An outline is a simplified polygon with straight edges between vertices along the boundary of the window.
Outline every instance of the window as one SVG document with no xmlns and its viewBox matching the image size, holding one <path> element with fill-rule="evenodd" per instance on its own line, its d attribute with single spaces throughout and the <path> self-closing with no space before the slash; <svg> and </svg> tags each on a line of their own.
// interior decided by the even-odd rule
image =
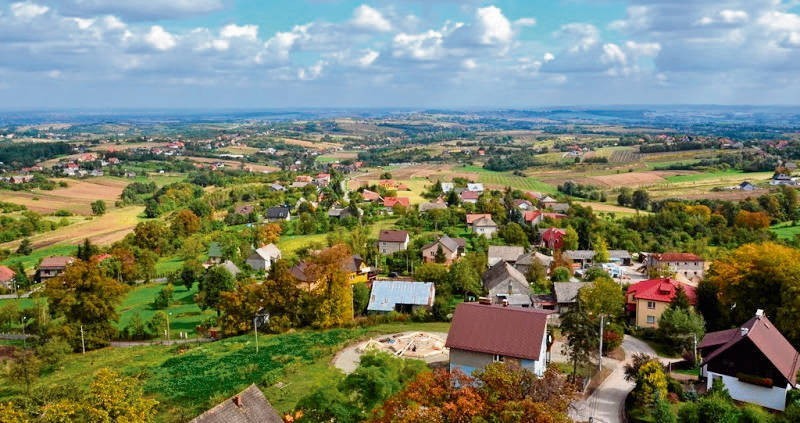
<svg viewBox="0 0 800 423">
<path fill-rule="evenodd" d="M 656 304 L 655 301 L 648 301 L 647 304 L 647 308 L 650 309 L 655 309 Z"/>
<path fill-rule="evenodd" d="M 655 324 L 655 316 L 649 315 L 648 315 L 646 319 L 647 324 Z"/>
<path fill-rule="evenodd" d="M 504 356 L 496 354 L 496 355 L 493 356 L 493 362 L 503 362 L 504 360 Z"/>
</svg>

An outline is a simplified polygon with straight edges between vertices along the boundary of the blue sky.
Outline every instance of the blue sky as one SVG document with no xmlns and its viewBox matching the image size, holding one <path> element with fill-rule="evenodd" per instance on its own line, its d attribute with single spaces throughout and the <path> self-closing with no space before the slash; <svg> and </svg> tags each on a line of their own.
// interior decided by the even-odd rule
<svg viewBox="0 0 800 423">
<path fill-rule="evenodd" d="M 800 11 L 797 0 L 530 0 L 526 1 L 436 0 L 29 0 L 0 2 L 0 109 L 84 108 L 285 108 L 308 107 L 463 107 L 478 108 L 640 104 L 797 104 L 800 93 Z"/>
</svg>

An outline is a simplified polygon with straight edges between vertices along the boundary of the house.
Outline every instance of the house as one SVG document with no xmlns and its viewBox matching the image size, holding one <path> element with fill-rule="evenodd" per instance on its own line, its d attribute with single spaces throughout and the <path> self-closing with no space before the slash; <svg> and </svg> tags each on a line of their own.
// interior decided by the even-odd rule
<svg viewBox="0 0 800 423">
<path fill-rule="evenodd" d="M 442 190 L 443 193 L 447 193 L 454 190 L 454 183 L 450 182 L 441 182 L 441 186 Z"/>
<path fill-rule="evenodd" d="M 374 274 L 361 257 L 357 255 L 351 255 L 343 259 L 341 263 L 341 268 L 347 275 L 348 280 L 351 284 L 364 283 L 374 278 Z M 309 262 L 303 261 L 289 269 L 292 275 L 303 289 L 312 290 L 318 286 L 318 281 L 313 279 L 313 276 L 309 273 L 310 267 Z"/>
<path fill-rule="evenodd" d="M 254 270 L 259 271 L 268 271 L 275 262 L 281 258 L 281 251 L 273 244 L 271 243 L 267 245 L 253 250 L 246 260 L 246 264 Z"/>
<path fill-rule="evenodd" d="M 484 187 L 482 183 L 468 183 L 467 186 L 467 191 L 472 192 L 483 193 L 484 191 Z"/>
<path fill-rule="evenodd" d="M 389 255 L 399 251 L 404 251 L 408 248 L 409 238 L 408 232 L 401 230 L 381 230 L 378 239 L 378 245 L 380 254 Z"/>
<path fill-rule="evenodd" d="M 566 234 L 566 230 L 559 228 L 552 227 L 545 229 L 541 232 L 541 245 L 546 248 L 554 250 L 559 250 L 563 247 L 564 241 L 564 237 Z"/>
<path fill-rule="evenodd" d="M 348 207 L 334 207 L 336 206 L 330 208 L 327 214 L 329 218 L 333 218 L 340 219 L 348 217 L 353 217 L 353 211 Z M 363 213 L 362 209 L 358 209 L 358 217 L 364 214 Z"/>
<path fill-rule="evenodd" d="M 21 184 L 29 182 L 33 180 L 33 175 L 15 175 L 10 177 L 10 182 L 14 184 Z"/>
<path fill-rule="evenodd" d="M 383 200 L 383 206 L 390 209 L 396 206 L 409 207 L 410 203 L 409 198 L 405 197 L 385 197 Z"/>
<path fill-rule="evenodd" d="M 309 175 L 299 175 L 295 177 L 295 182 L 298 182 L 309 183 L 313 182 L 313 178 Z"/>
<path fill-rule="evenodd" d="M 648 269 L 657 269 L 666 267 L 670 269 L 673 273 L 682 275 L 688 279 L 697 280 L 703 278 L 705 269 L 705 262 L 703 258 L 691 253 L 685 253 L 670 252 L 666 253 L 655 253 L 648 255 L 646 265 Z"/>
<path fill-rule="evenodd" d="M 279 413 L 272 407 L 259 388 L 254 383 L 247 388 L 233 397 L 228 399 L 190 421 L 190 423 L 283 423 L 283 420 Z"/>
<path fill-rule="evenodd" d="M 550 219 L 555 220 L 568 217 L 567 215 L 560 213 L 553 213 L 545 212 L 538 210 L 532 211 L 527 211 L 523 213 L 523 218 L 524 222 L 533 226 L 541 224 L 546 218 Z"/>
<path fill-rule="evenodd" d="M 75 259 L 73 257 L 65 256 L 55 256 L 42 259 L 37 269 L 36 279 L 42 282 L 48 279 L 62 275 L 69 264 L 73 263 Z"/>
<path fill-rule="evenodd" d="M 642 281 L 629 286 L 626 293 L 626 309 L 629 314 L 633 314 L 636 326 L 647 328 L 658 328 L 658 322 L 662 314 L 670 305 L 676 294 L 676 290 L 680 285 L 693 306 L 696 302 L 696 288 L 690 285 L 675 280 L 671 278 L 657 278 Z"/>
<path fill-rule="evenodd" d="M 234 278 L 239 274 L 241 273 L 241 271 L 236 264 L 229 260 L 224 261 L 220 266 L 227 270 Z"/>
<path fill-rule="evenodd" d="M 466 240 L 459 238 L 452 238 L 446 235 L 444 235 L 434 242 L 422 247 L 423 262 L 436 262 L 436 254 L 440 246 L 445 258 L 444 264 L 450 264 L 464 254 L 466 244 Z"/>
<path fill-rule="evenodd" d="M 271 207 L 267 209 L 266 214 L 267 219 L 272 222 L 277 221 L 290 221 L 291 215 L 289 207 L 283 206 L 278 206 L 276 207 Z"/>
<path fill-rule="evenodd" d="M 13 270 L 6 266 L 0 265 L 0 287 L 7 289 L 12 289 L 14 284 L 16 274 Z"/>
<path fill-rule="evenodd" d="M 290 183 L 290 188 L 296 188 L 300 189 L 304 188 L 309 185 L 310 185 L 310 182 L 298 181 L 296 181 L 291 184 Z"/>
<path fill-rule="evenodd" d="M 624 266 L 632 266 L 632 258 L 630 254 L 627 250 L 608 250 L 609 255 L 611 262 L 618 263 Z"/>
<path fill-rule="evenodd" d="M 569 210 L 570 206 L 568 203 L 557 202 L 559 203 L 549 203 L 547 207 L 547 209 L 551 210 L 554 212 L 562 213 L 566 213 Z"/>
<path fill-rule="evenodd" d="M 797 185 L 797 178 L 794 178 L 789 175 L 781 173 L 776 173 L 770 181 L 770 185 L 776 186 L 779 185 L 791 185 L 789 186 Z"/>
<path fill-rule="evenodd" d="M 591 266 L 593 262 L 594 257 L 596 253 L 592 250 L 567 250 L 563 252 L 564 258 L 572 260 L 573 264 L 578 264 L 581 269 L 583 269 Z"/>
<path fill-rule="evenodd" d="M 554 204 L 558 203 L 558 200 L 555 199 L 549 196 L 545 196 L 539 199 L 539 203 L 542 208 L 546 208 Z"/>
<path fill-rule="evenodd" d="M 469 213 L 471 214 L 466 214 L 466 223 L 469 229 L 470 228 L 471 228 L 474 222 L 479 219 L 482 218 L 486 217 L 491 218 L 492 215 L 488 213 Z"/>
<path fill-rule="evenodd" d="M 492 238 L 493 234 L 497 232 L 498 228 L 497 224 L 493 221 L 491 217 L 481 217 L 473 222 L 471 229 L 475 234 L 484 236 L 487 238 Z"/>
<path fill-rule="evenodd" d="M 222 251 L 220 245 L 216 242 L 211 242 L 209 246 L 208 253 L 208 257 L 207 264 L 212 265 L 221 263 L 223 256 Z"/>
<path fill-rule="evenodd" d="M 512 266 L 511 264 L 504 261 L 500 261 L 488 269 L 481 277 L 484 289 L 488 291 L 490 301 L 494 304 L 504 304 L 515 306 L 529 307 L 531 305 L 530 292 L 530 287 L 524 275 Z"/>
<path fill-rule="evenodd" d="M 272 191 L 281 192 L 286 191 L 286 189 L 283 185 L 276 183 L 272 183 L 274 184 L 270 184 L 270 188 Z"/>
<path fill-rule="evenodd" d="M 504 261 L 512 265 L 516 263 L 517 259 L 525 253 L 524 248 L 520 246 L 489 246 L 488 251 L 488 266 L 490 267 L 499 262 Z"/>
<path fill-rule="evenodd" d="M 744 181 L 738 185 L 738 189 L 744 191 L 751 191 L 756 190 L 756 189 L 755 185 L 754 185 L 748 181 Z"/>
<path fill-rule="evenodd" d="M 538 262 L 547 269 L 549 269 L 551 264 L 554 259 L 550 256 L 537 252 L 530 252 L 519 257 L 515 264 L 515 268 L 525 275 L 527 275 L 536 260 Z"/>
<path fill-rule="evenodd" d="M 758 310 L 755 316 L 737 328 L 707 333 L 698 346 L 703 358 L 701 365 L 701 375 L 707 377 L 707 386 L 709 390 L 716 379 L 721 381 L 734 400 L 756 404 L 775 410 L 784 411 L 788 391 L 797 387 L 797 374 L 800 369 L 800 354 L 767 318 L 762 310 Z"/>
<path fill-rule="evenodd" d="M 420 308 L 429 308 L 433 306 L 435 295 L 435 285 L 431 282 L 415 282 L 399 281 L 377 280 L 373 282 L 369 302 L 367 308 L 368 311 L 386 312 L 396 311 L 409 313 Z"/>
<path fill-rule="evenodd" d="M 468 191 L 464 191 L 460 194 L 460 198 L 463 203 L 467 203 L 476 204 L 480 196 L 480 192 Z"/>
<path fill-rule="evenodd" d="M 512 201 L 513 206 L 522 211 L 527 211 L 536 209 L 535 208 L 535 207 L 531 201 L 524 199 L 516 199 Z"/>
<path fill-rule="evenodd" d="M 362 199 L 366 202 L 368 202 L 381 201 L 381 195 L 377 193 L 366 189 L 361 192 Z"/>
<path fill-rule="evenodd" d="M 553 343 L 547 330 L 548 316 L 553 312 L 544 310 L 473 303 L 461 303 L 456 307 L 445 346 L 450 350 L 450 360 L 449 367 L 452 372 L 457 369 L 468 375 L 494 362 L 504 362 L 516 364 L 531 371 L 538 376 L 542 376 L 549 361 L 549 346 Z"/>
<path fill-rule="evenodd" d="M 448 207 L 446 203 L 442 202 L 426 202 L 420 204 L 418 208 L 420 213 L 425 213 L 434 210 L 446 210 Z"/>
<path fill-rule="evenodd" d="M 557 309 L 560 314 L 562 314 L 566 312 L 577 303 L 579 290 L 584 287 L 593 285 L 592 283 L 582 282 L 555 282 L 553 285 L 553 289 L 557 305 Z"/>
<path fill-rule="evenodd" d="M 329 185 L 331 181 L 331 175 L 327 173 L 319 173 L 314 179 L 314 184 L 320 187 L 325 187 Z"/>
</svg>

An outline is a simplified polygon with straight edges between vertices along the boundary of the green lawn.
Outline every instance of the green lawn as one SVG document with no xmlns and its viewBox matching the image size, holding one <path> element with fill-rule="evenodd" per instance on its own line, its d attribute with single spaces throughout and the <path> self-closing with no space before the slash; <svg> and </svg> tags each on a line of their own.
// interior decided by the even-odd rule
<svg viewBox="0 0 800 423">
<path fill-rule="evenodd" d="M 480 174 L 478 182 L 490 185 L 495 185 L 504 187 L 509 186 L 516 189 L 534 191 L 546 193 L 556 193 L 556 188 L 548 184 L 531 177 L 525 177 L 513 175 L 509 172 L 497 172 L 489 170 L 476 166 L 465 166 L 462 168 L 455 167 L 452 169 L 456 172 L 462 169 L 465 172 L 472 172 Z"/>
<path fill-rule="evenodd" d="M 71 245 L 57 245 L 35 250 L 29 256 L 19 256 L 15 255 L 3 260 L 0 264 L 8 266 L 14 266 L 18 263 L 22 263 L 27 270 L 33 269 L 40 261 L 43 258 L 51 256 L 68 255 L 74 255 L 76 252 L 76 247 Z"/>
<path fill-rule="evenodd" d="M 17 305 L 17 309 L 20 310 L 24 309 L 33 308 L 35 304 L 36 299 L 32 298 L 22 298 L 16 299 L 6 299 L 0 300 L 0 308 L 10 303 L 14 303 Z"/>
<path fill-rule="evenodd" d="M 770 231 L 772 232 L 780 239 L 792 240 L 798 235 L 800 235 L 800 225 L 795 225 L 791 222 L 783 222 L 770 227 Z"/>
<path fill-rule="evenodd" d="M 183 266 L 184 260 L 178 257 L 161 257 L 157 263 L 155 267 L 155 272 L 160 275 L 172 273 L 178 270 Z"/>
<path fill-rule="evenodd" d="M 195 328 L 202 320 L 214 315 L 214 310 L 202 311 L 194 301 L 193 297 L 197 292 L 197 284 L 188 292 L 184 286 L 175 286 L 175 303 L 164 311 L 172 313 L 170 317 L 170 326 L 172 337 L 177 338 L 179 332 L 187 332 L 190 337 L 195 335 Z M 147 284 L 149 285 L 138 286 L 129 291 L 122 303 L 117 310 L 120 315 L 118 326 L 122 330 L 137 312 L 145 322 L 150 320 L 155 312 L 160 311 L 152 307 L 153 300 L 165 284 Z"/>
<path fill-rule="evenodd" d="M 45 375 L 34 383 L 33 390 L 44 386 L 57 387 L 74 386 L 70 389 L 86 389 L 94 373 L 100 368 L 107 367 L 127 375 L 140 377 L 145 393 L 159 400 L 157 421 L 164 422 L 188 421 L 203 411 L 254 383 L 263 389 L 271 403 L 281 412 L 290 411 L 299 399 L 316 388 L 335 381 L 338 371 L 329 365 L 335 352 L 351 342 L 371 336 L 413 330 L 447 331 L 447 323 L 396 323 L 376 326 L 371 328 L 335 329 L 324 331 L 300 331 L 278 335 L 259 335 L 259 354 L 255 352 L 254 337 L 250 334 L 211 343 L 179 346 L 149 346 L 129 348 L 110 348 L 89 352 L 85 355 L 75 354 L 64 360 L 59 369 Z M 0 377 L 0 401 L 23 397 L 24 386 Z M 284 388 L 280 389 L 275 386 L 279 381 Z"/>
<path fill-rule="evenodd" d="M 727 180 L 750 179 L 754 182 L 760 180 L 769 178 L 772 174 L 772 172 L 758 172 L 746 173 L 739 170 L 730 169 L 728 170 L 724 170 L 682 175 L 674 175 L 664 178 L 671 183 L 696 182 L 716 179 Z"/>
<path fill-rule="evenodd" d="M 278 247 L 281 251 L 283 256 L 287 257 L 294 254 L 297 250 L 308 246 L 312 243 L 320 243 L 326 246 L 327 242 L 327 234 L 313 234 L 309 235 L 301 235 L 281 236 L 277 244 Z"/>
</svg>

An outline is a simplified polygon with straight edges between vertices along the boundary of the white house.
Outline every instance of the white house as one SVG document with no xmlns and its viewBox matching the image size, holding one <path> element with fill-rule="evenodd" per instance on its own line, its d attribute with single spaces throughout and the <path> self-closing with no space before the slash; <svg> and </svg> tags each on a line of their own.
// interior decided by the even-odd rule
<svg viewBox="0 0 800 423">
<path fill-rule="evenodd" d="M 246 264 L 254 270 L 259 271 L 268 271 L 275 262 L 281 258 L 281 252 L 275 244 L 270 243 L 270 244 L 254 250 L 252 252 L 246 259 Z"/>
</svg>

